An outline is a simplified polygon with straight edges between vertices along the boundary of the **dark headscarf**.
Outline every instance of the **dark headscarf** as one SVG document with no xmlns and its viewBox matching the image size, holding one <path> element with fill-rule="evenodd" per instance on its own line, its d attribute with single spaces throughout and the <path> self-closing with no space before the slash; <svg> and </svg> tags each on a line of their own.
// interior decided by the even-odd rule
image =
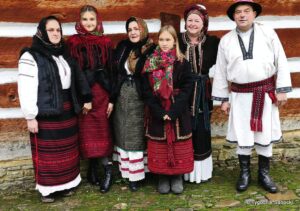
<svg viewBox="0 0 300 211">
<path fill-rule="evenodd" d="M 64 46 L 64 41 L 62 35 L 62 29 L 60 21 L 54 16 L 47 16 L 49 17 L 42 18 L 39 23 L 36 34 L 33 37 L 32 48 L 36 49 L 43 52 L 45 54 L 57 56 L 62 55 L 64 54 L 65 44 Z M 58 44 L 54 44 L 50 42 L 46 29 L 46 24 L 51 20 L 56 20 L 59 24 L 61 32 L 61 39 L 59 43 Z"/>
<path fill-rule="evenodd" d="M 128 28 L 130 23 L 133 22 L 137 22 L 140 32 L 140 41 L 136 43 L 132 43 L 128 38 L 128 44 L 127 42 L 128 48 L 127 54 L 128 52 L 129 56 L 128 54 L 128 60 L 129 68 L 131 72 L 135 72 L 137 62 L 140 56 L 146 51 L 153 45 L 153 43 L 152 39 L 149 39 L 148 32 L 148 28 L 146 23 L 143 19 L 135 17 L 130 17 L 126 22 L 126 30 L 128 34 Z"/>
</svg>

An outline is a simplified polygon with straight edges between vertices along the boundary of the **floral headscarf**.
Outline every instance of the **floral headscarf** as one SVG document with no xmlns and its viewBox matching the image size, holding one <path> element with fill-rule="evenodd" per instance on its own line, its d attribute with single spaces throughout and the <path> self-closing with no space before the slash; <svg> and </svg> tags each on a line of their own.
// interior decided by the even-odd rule
<svg viewBox="0 0 300 211">
<path fill-rule="evenodd" d="M 173 66 L 174 62 L 176 59 L 176 50 L 174 49 L 167 52 L 162 51 L 158 45 L 156 49 L 146 62 L 144 68 L 143 73 L 152 73 L 152 76 L 153 92 L 157 95 L 166 100 L 169 99 L 173 92 L 173 77 L 172 79 L 173 71 Z"/>
</svg>

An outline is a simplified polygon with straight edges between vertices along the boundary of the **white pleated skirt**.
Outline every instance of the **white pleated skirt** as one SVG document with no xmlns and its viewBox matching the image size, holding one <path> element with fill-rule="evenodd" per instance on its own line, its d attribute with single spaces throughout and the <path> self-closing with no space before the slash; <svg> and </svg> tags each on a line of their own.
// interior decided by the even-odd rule
<svg viewBox="0 0 300 211">
<path fill-rule="evenodd" d="M 194 183 L 201 183 L 201 182 L 209 180 L 212 176 L 213 167 L 212 156 L 212 155 L 210 156 L 204 160 L 200 161 L 194 161 L 194 169 L 191 173 L 185 174 L 184 175 L 184 180 L 187 181 Z"/>
<path fill-rule="evenodd" d="M 45 186 L 37 184 L 35 189 L 39 191 L 40 192 L 42 196 L 47 196 L 55 192 L 59 191 L 68 190 L 76 187 L 80 184 L 81 180 L 81 178 L 80 173 L 74 180 L 62 185 L 50 186 Z"/>
</svg>

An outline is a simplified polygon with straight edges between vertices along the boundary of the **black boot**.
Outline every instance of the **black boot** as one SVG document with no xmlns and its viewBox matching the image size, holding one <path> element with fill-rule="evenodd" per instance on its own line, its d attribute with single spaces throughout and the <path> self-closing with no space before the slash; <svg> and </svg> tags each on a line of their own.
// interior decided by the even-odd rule
<svg viewBox="0 0 300 211">
<path fill-rule="evenodd" d="M 105 173 L 104 171 L 105 175 L 101 185 L 100 190 L 101 193 L 105 193 L 108 192 L 112 183 L 112 166 L 110 163 L 109 165 L 105 165 L 104 167 Z"/>
<path fill-rule="evenodd" d="M 137 182 L 129 181 L 129 188 L 131 192 L 136 192 L 138 189 L 138 183 Z"/>
<path fill-rule="evenodd" d="M 258 155 L 259 159 L 258 179 L 258 183 L 267 191 L 271 193 L 276 193 L 278 190 L 275 184 L 272 180 L 269 174 L 270 164 L 270 159 L 267 157 L 260 155 L 259 156 Z"/>
<path fill-rule="evenodd" d="M 250 166 L 250 156 L 248 155 L 238 155 L 240 167 L 240 175 L 238 180 L 236 186 L 237 191 L 245 191 L 250 183 L 251 179 Z"/>
<path fill-rule="evenodd" d="M 95 158 L 91 159 L 89 159 L 89 165 L 87 173 L 87 179 L 90 184 L 99 186 L 100 185 L 100 181 L 99 180 L 97 171 L 98 165 L 97 159 Z"/>
</svg>

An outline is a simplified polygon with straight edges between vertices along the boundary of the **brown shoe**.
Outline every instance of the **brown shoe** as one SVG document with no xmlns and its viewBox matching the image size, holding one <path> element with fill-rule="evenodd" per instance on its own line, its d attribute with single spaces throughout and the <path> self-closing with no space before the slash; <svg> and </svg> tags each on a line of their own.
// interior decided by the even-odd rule
<svg viewBox="0 0 300 211">
<path fill-rule="evenodd" d="M 68 197 L 74 195 L 75 193 L 75 191 L 73 190 L 67 190 L 63 191 L 63 194 L 62 194 L 64 197 Z"/>
<path fill-rule="evenodd" d="M 41 202 L 46 203 L 52 203 L 56 200 L 55 199 L 54 197 L 49 195 L 50 196 L 41 196 Z"/>
</svg>

